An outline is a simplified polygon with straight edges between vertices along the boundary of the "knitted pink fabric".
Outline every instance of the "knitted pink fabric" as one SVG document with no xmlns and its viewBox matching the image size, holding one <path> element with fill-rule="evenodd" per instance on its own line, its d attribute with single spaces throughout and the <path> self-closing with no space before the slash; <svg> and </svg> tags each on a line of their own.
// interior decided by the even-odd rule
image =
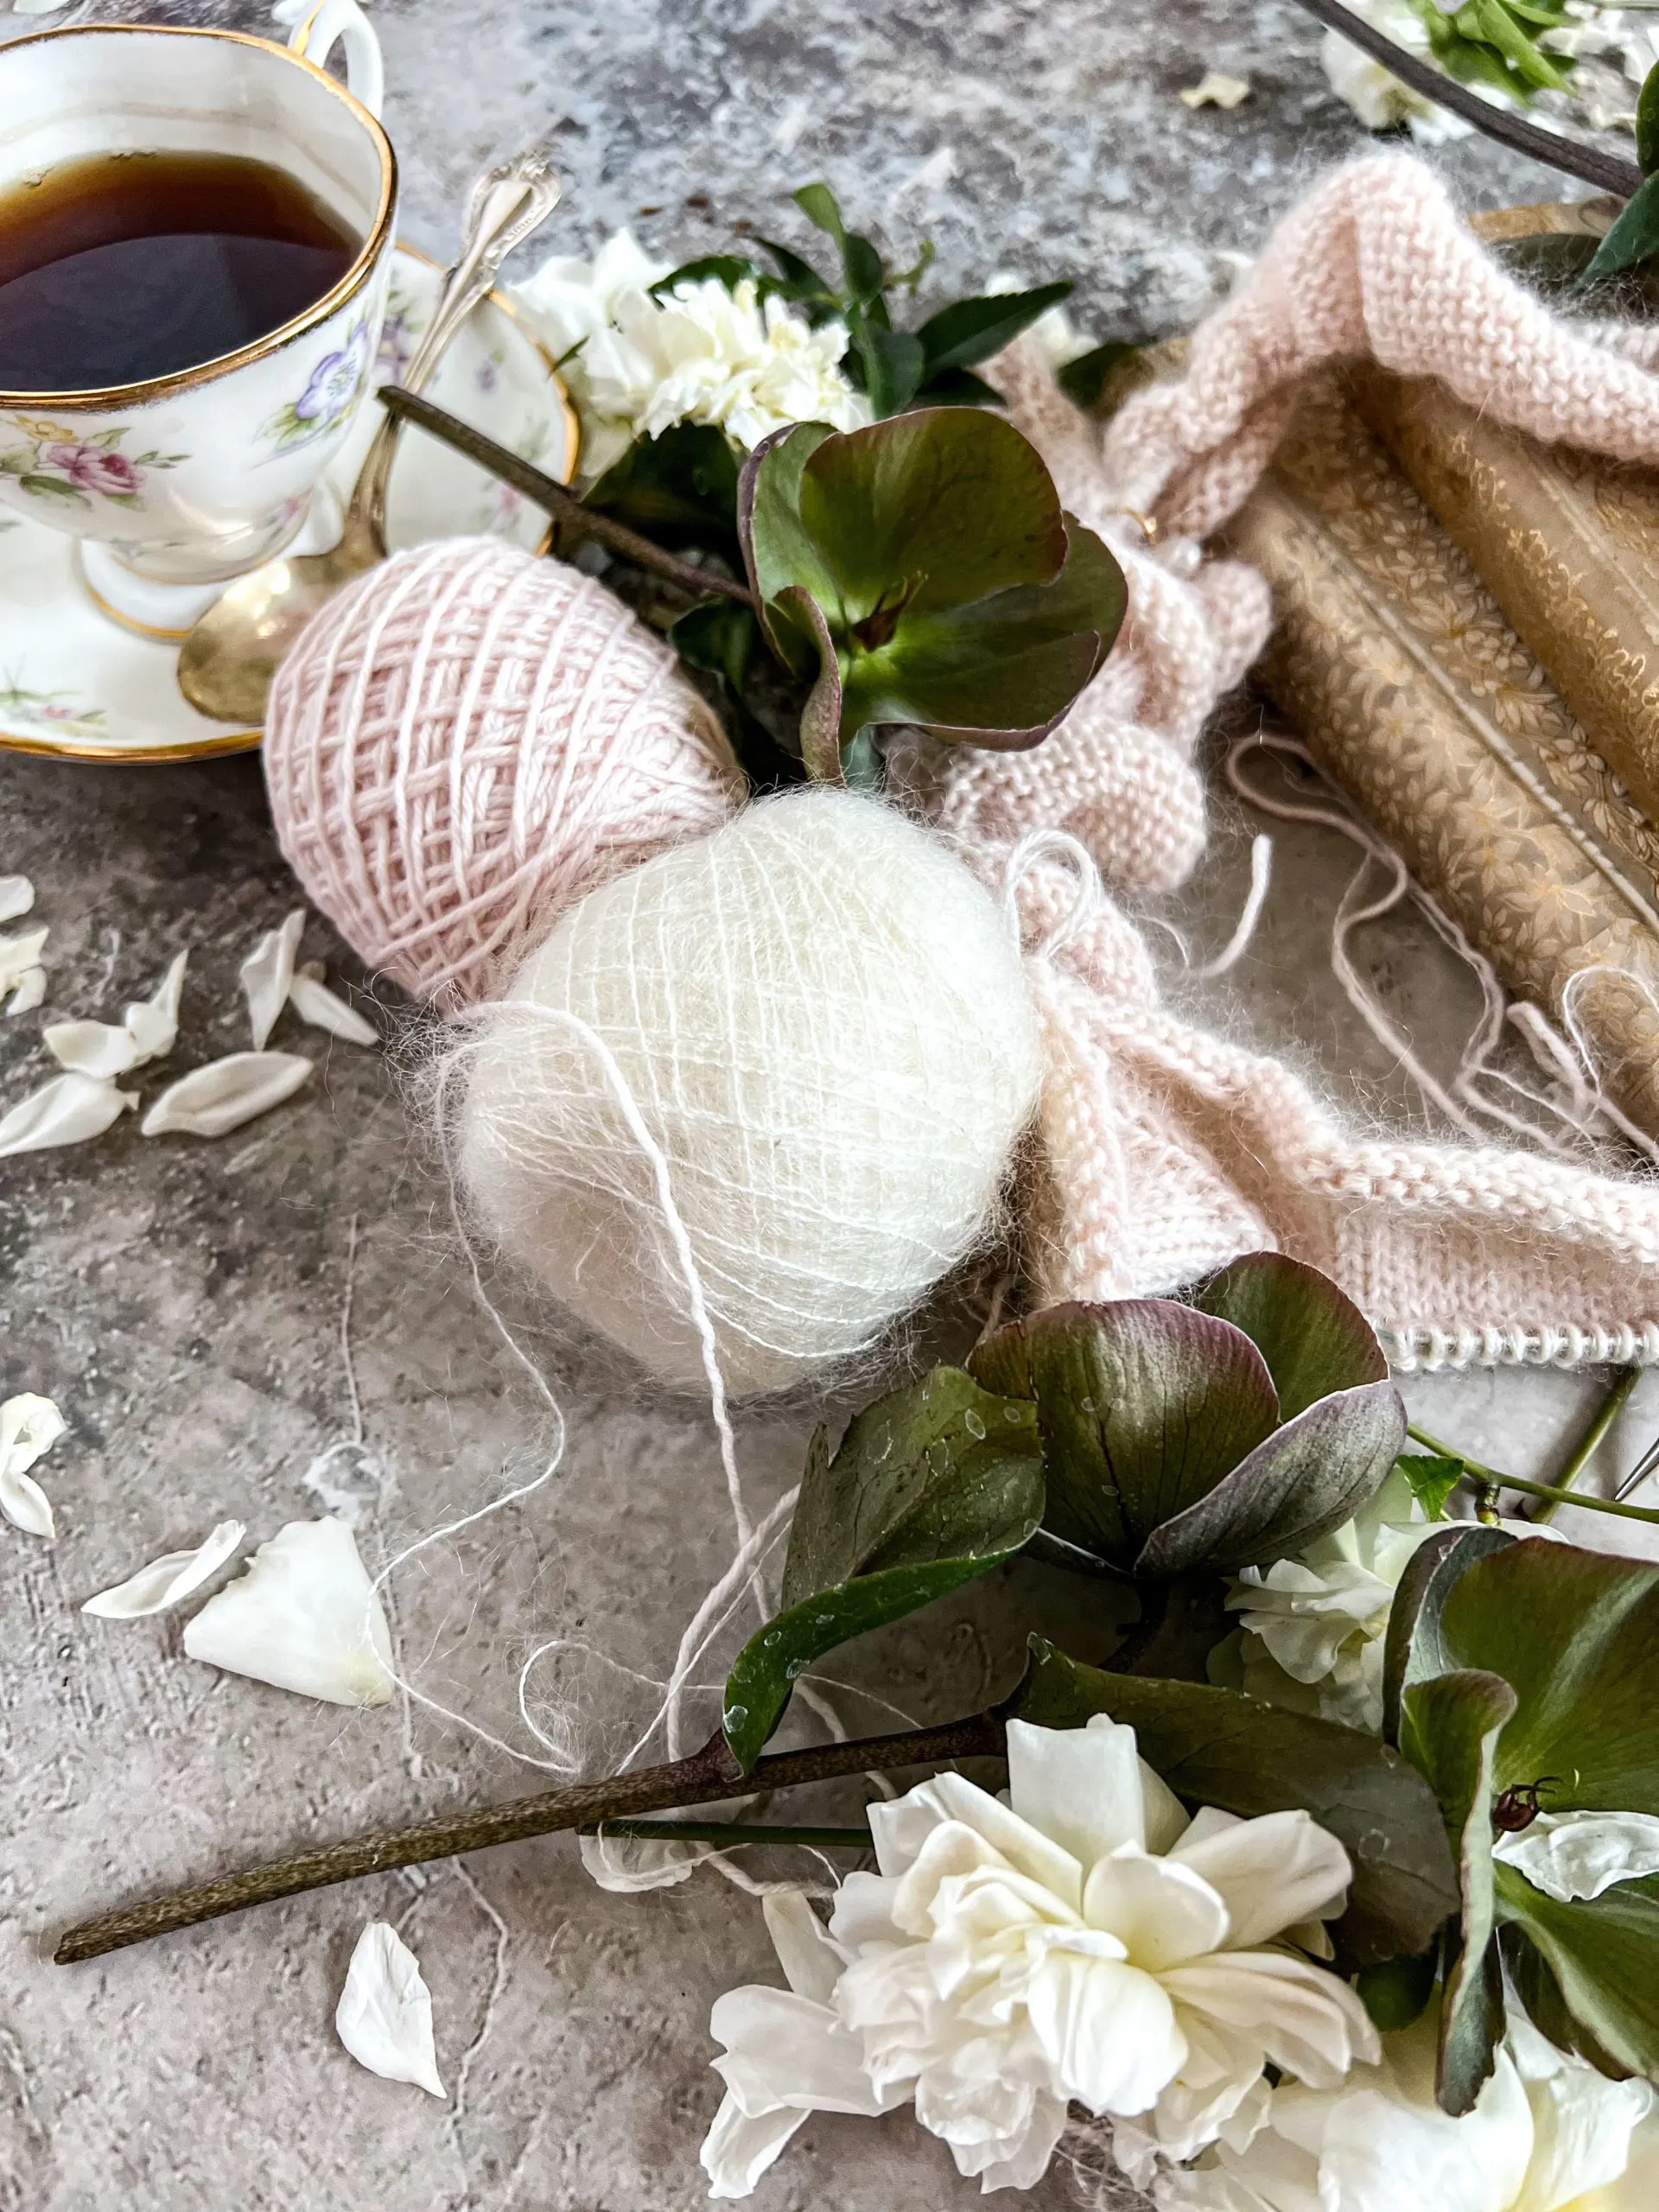
<svg viewBox="0 0 1659 2212">
<path fill-rule="evenodd" d="M 1364 1140 L 1348 1134 L 1287 1067 L 1199 1031 L 1162 1007 L 1146 947 L 1109 899 L 1079 913 L 1077 875 L 1051 854 L 1020 869 L 1019 841 L 1043 828 L 1068 830 L 1117 893 L 1172 886 L 1191 868 L 1202 840 L 1202 798 L 1189 756 L 1207 711 L 1264 643 L 1270 611 L 1262 580 L 1232 563 L 1204 563 L 1197 540 L 1242 505 L 1283 431 L 1300 377 L 1325 360 L 1369 353 L 1399 371 L 1437 375 L 1503 422 L 1620 457 L 1659 459 L 1659 385 L 1642 363 L 1659 355 L 1659 335 L 1563 324 L 1503 275 L 1459 221 L 1439 181 L 1410 156 L 1365 159 L 1330 176 L 1283 222 L 1236 296 L 1194 334 L 1186 374 L 1128 403 L 1103 437 L 1065 400 L 1027 342 L 1009 350 L 995 369 L 1014 418 L 1046 454 L 1068 505 L 1110 539 L 1130 578 L 1130 614 L 1124 640 L 1063 728 L 1032 754 L 910 754 L 903 766 L 912 791 L 992 882 L 1012 865 L 1049 1055 L 1040 1122 L 1046 1168 L 1037 1227 L 1041 1288 L 1057 1299 L 1173 1291 L 1248 1249 L 1284 1248 L 1336 1275 L 1377 1325 L 1398 1365 L 1659 1360 L 1659 1185 L 1600 1176 L 1540 1154 Z M 1154 517 L 1160 535 L 1148 549 L 1135 515 Z"/>
<path fill-rule="evenodd" d="M 672 843 L 715 829 L 740 801 L 742 781 L 718 721 L 679 675 L 677 658 L 597 581 L 493 538 L 447 540 L 398 555 L 327 604 L 281 667 L 271 694 L 263 753 L 274 820 L 283 851 L 310 896 L 366 960 L 416 995 L 451 1007 L 483 997 L 551 918 L 591 889 Z"/>
</svg>

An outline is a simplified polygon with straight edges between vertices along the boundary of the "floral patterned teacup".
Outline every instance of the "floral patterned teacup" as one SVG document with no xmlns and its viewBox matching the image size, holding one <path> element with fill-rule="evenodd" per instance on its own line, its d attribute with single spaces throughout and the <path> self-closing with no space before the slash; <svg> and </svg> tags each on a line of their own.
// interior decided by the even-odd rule
<svg viewBox="0 0 1659 2212">
<path fill-rule="evenodd" d="M 81 573 L 95 600 L 116 618 L 152 634 L 181 634 L 233 576 L 280 553 L 304 529 L 312 493 L 368 391 L 378 346 L 394 234 L 396 166 L 389 141 L 360 93 L 378 105 L 378 48 L 354 0 L 322 0 L 296 31 L 292 49 L 238 34 L 133 25 L 71 27 L 0 47 L 0 189 L 92 152 L 133 149 L 245 155 L 293 175 L 363 242 L 346 275 L 304 314 L 237 352 L 148 382 L 100 391 L 0 391 L 0 503 L 79 537 Z M 353 92 L 336 83 L 319 65 L 335 36 L 345 37 Z"/>
</svg>

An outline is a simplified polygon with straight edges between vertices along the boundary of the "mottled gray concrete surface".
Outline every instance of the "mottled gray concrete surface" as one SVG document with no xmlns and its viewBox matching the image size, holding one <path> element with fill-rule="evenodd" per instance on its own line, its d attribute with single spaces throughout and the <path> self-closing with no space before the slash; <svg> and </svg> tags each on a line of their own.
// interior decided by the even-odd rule
<svg viewBox="0 0 1659 2212">
<path fill-rule="evenodd" d="M 144 1141 L 130 1119 L 97 1145 L 0 1166 L 0 1389 L 52 1393 L 71 1430 L 41 1470 L 62 1529 L 54 1547 L 0 1527 L 0 2197 L 13 2212 L 682 2212 L 703 2199 L 696 2149 L 716 2101 L 705 2021 L 719 1991 L 768 1968 L 757 1908 L 711 1878 L 637 1903 L 601 1895 L 558 1839 L 296 1901 L 68 1973 L 43 1963 L 51 1933 L 90 1910 L 293 1846 L 537 1786 L 535 1775 L 420 1708 L 352 1717 L 186 1661 L 177 1622 L 99 1623 L 77 1610 L 91 1592 L 233 1514 L 258 1538 L 345 1497 L 371 1561 L 538 1471 L 550 1428 L 472 1300 L 428 1151 L 411 1134 L 386 1059 L 335 1046 L 303 1099 L 221 1144 Z M 441 251 L 475 167 L 553 129 L 569 175 L 563 250 L 627 220 L 664 251 L 709 251 L 741 217 L 798 237 L 784 191 L 819 174 L 902 255 L 931 235 L 945 282 L 1077 272 L 1082 317 L 1103 334 L 1166 328 L 1202 308 L 1313 168 L 1362 143 L 1319 75 L 1315 31 L 1282 0 L 1072 0 L 787 7 L 755 0 L 399 0 L 378 9 L 412 238 Z M 653 1675 L 726 1552 L 722 1484 L 706 1420 L 693 1408 L 642 1408 L 593 1362 L 544 1345 L 570 1424 L 563 1465 L 532 1497 L 411 1564 L 396 1580 L 401 1649 L 423 1691 L 524 1742 L 512 1707 L 518 1665 L 538 1640 L 563 1637 Z M 295 895 L 268 831 L 256 763 L 125 772 L 0 760 L 0 869 L 32 874 L 53 933 L 48 1009 L 0 1025 L 0 1098 L 43 1078 L 42 1019 L 112 1010 L 191 947 L 179 1067 L 242 1043 L 236 962 Z M 1326 831 L 1281 833 L 1282 881 L 1249 958 L 1208 996 L 1217 1015 L 1294 1049 L 1364 1109 L 1408 1114 L 1408 1094 L 1330 982 L 1324 932 L 1351 855 Z M 1087 1590 L 1025 1567 L 830 1669 L 924 1719 L 961 1709 L 1008 1675 L 1023 1625 L 1040 1618 L 1087 1656 L 1109 1637 Z M 940 2148 L 899 2118 L 814 2121 L 755 2197 L 758 2212 L 883 2212 L 971 2201 Z M 352 1942 L 372 1916 L 402 1926 L 431 1984 L 448 2106 L 362 2072 L 334 2041 L 330 2017 Z M 1413 1386 L 1423 1418 L 1519 1470 L 1548 1462 L 1586 1387 L 1571 1377 L 1501 1376 Z M 1367 941 L 1382 986 L 1430 1055 L 1449 1060 L 1471 1003 L 1424 931 L 1402 920 Z M 574 1706 L 581 1757 L 597 1767 L 651 1706 L 643 1685 L 571 1649 L 537 1677 Z M 1201 945 L 1224 940 L 1243 893 L 1249 823 L 1224 807 L 1211 860 L 1176 915 Z M 804 1424 L 775 1417 L 741 1424 L 745 1477 L 763 1504 L 798 1471 Z M 1543 195 L 1547 177 L 1476 145 L 1448 162 L 1471 204 Z M 1235 114 L 1188 113 L 1174 95 L 1211 63 L 1253 77 L 1255 97 Z M 1659 1407 L 1645 1385 L 1617 1444 L 1627 1456 Z M 847 1692 L 849 1725 L 880 1728 L 884 1709 Z M 306 948 L 356 975 L 315 923 Z M 1060 2175 L 1033 2202 L 1074 2201 Z"/>
</svg>

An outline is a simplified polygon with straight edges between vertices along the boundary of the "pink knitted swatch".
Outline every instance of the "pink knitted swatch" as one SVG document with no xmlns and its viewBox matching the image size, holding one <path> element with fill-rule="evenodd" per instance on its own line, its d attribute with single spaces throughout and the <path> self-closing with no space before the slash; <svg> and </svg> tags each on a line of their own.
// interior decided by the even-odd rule
<svg viewBox="0 0 1659 2212">
<path fill-rule="evenodd" d="M 1130 612 L 1123 641 L 1060 730 L 1029 755 L 913 750 L 902 765 L 912 790 L 990 884 L 1005 880 L 1023 836 L 1058 827 L 1078 839 L 1112 890 L 1131 893 L 1177 882 L 1198 854 L 1203 823 L 1191 750 L 1207 712 L 1264 643 L 1270 609 L 1262 580 L 1232 562 L 1204 562 L 1199 542 L 1246 499 L 1288 421 L 1300 377 L 1324 361 L 1369 353 L 1402 372 L 1437 375 L 1502 422 L 1620 457 L 1659 460 L 1659 384 L 1641 363 L 1659 357 L 1659 331 L 1564 324 L 1517 287 L 1466 231 L 1435 177 L 1408 156 L 1363 160 L 1327 177 L 1282 223 L 1233 298 L 1194 334 L 1185 375 L 1131 400 L 1103 435 L 1059 395 L 1034 348 L 1022 340 L 992 368 L 1019 425 L 1045 453 L 1068 505 L 1109 537 L 1129 575 Z M 1040 1126 L 1046 1164 L 1033 1230 L 1042 1292 L 1055 1299 L 1171 1292 L 1249 1249 L 1282 1248 L 1332 1273 L 1365 1309 L 1400 1365 L 1659 1360 L 1659 1185 L 1599 1175 L 1535 1154 L 1360 1139 L 1347 1133 L 1290 1068 L 1203 1032 L 1163 1007 L 1146 945 L 1109 898 L 1079 916 L 1076 875 L 1052 855 L 1019 868 L 1017 893 L 1047 1049 Z M 1160 526 L 1148 547 L 1139 518 Z"/>
<path fill-rule="evenodd" d="M 679 675 L 676 658 L 601 584 L 563 564 L 488 538 L 448 540 L 398 555 L 327 603 L 282 666 L 271 692 L 264 755 L 274 819 L 283 850 L 311 897 L 366 961 L 418 996 L 453 1007 L 486 996 L 537 934 L 585 893 L 675 842 L 715 829 L 741 798 L 741 778 L 718 721 Z"/>
</svg>

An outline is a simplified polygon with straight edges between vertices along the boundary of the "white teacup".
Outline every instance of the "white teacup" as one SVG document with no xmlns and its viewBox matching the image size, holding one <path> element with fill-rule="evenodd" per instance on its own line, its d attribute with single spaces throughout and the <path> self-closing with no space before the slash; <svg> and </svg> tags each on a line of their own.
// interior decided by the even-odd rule
<svg viewBox="0 0 1659 2212">
<path fill-rule="evenodd" d="M 371 386 L 394 240 L 397 173 L 393 151 L 373 111 L 380 95 L 379 53 L 354 0 L 325 0 L 296 33 L 293 50 L 241 34 L 135 25 L 72 27 L 0 46 L 0 191 L 87 156 L 130 150 L 241 156 L 296 178 L 362 245 L 343 276 L 305 312 L 238 351 L 149 381 L 102 390 L 0 392 L 0 504 L 79 537 L 83 580 L 107 613 L 149 634 L 181 634 L 233 576 L 276 556 L 304 531 L 312 495 Z M 338 85 L 319 65 L 335 36 L 344 35 L 353 91 Z M 332 513 L 305 535 L 327 541 L 338 518 Z"/>
</svg>

